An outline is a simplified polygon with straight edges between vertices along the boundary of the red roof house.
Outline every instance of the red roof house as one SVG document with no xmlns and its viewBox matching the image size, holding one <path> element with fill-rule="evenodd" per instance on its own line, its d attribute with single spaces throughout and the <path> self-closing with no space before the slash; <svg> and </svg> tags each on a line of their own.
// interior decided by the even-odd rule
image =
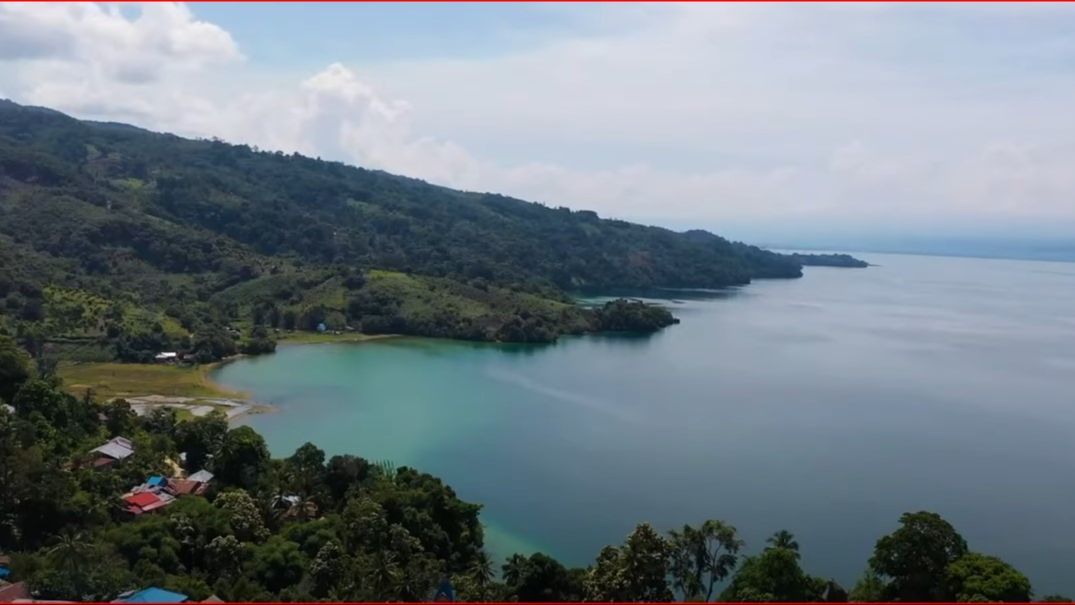
<svg viewBox="0 0 1075 605">
<path fill-rule="evenodd" d="M 166 506 L 170 504 L 174 501 L 173 497 L 167 494 L 157 494 L 150 491 L 143 491 L 125 496 L 124 500 L 127 504 L 126 510 L 135 515 L 140 515 Z"/>
</svg>

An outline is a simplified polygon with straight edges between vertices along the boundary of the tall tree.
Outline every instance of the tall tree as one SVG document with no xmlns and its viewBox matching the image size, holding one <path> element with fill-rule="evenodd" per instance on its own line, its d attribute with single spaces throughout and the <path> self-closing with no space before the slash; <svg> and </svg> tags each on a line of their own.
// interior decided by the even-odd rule
<svg viewBox="0 0 1075 605">
<path fill-rule="evenodd" d="M 300 516 L 309 511 L 319 510 L 324 504 L 321 494 L 324 490 L 326 469 L 324 464 L 325 458 L 325 452 L 308 442 L 298 448 L 294 454 L 286 460 L 285 468 L 288 487 L 292 494 L 298 497 L 301 504 L 299 508 Z"/>
<path fill-rule="evenodd" d="M 787 530 L 783 529 L 776 532 L 765 541 L 773 548 L 784 548 L 799 553 L 799 544 L 795 539 L 793 534 Z"/>
<path fill-rule="evenodd" d="M 485 590 L 493 581 L 495 574 L 493 561 L 487 551 L 483 549 L 477 553 L 471 566 L 467 574 L 476 588 L 480 591 Z"/>
<path fill-rule="evenodd" d="M 764 550 L 758 555 L 747 558 L 728 586 L 719 597 L 721 601 L 767 602 L 810 601 L 820 600 L 824 581 L 805 574 L 799 564 L 797 553 L 791 549 L 770 547 Z"/>
<path fill-rule="evenodd" d="M 268 537 L 269 532 L 253 498 L 245 490 L 232 490 L 220 494 L 216 499 L 214 504 L 227 513 L 230 525 L 236 537 L 243 541 L 259 542 Z"/>
<path fill-rule="evenodd" d="M 591 570 L 586 585 L 588 599 L 596 601 L 670 601 L 674 597 L 668 583 L 671 547 L 668 542 L 647 523 L 638 525 L 620 548 L 608 546 L 602 550 L 595 565 Z"/>
<path fill-rule="evenodd" d="M 903 514 L 900 519 L 900 527 L 894 532 L 879 539 L 869 562 L 873 570 L 888 579 L 886 594 L 888 598 L 906 601 L 935 601 L 949 599 L 949 592 L 946 588 L 946 574 L 948 566 L 967 553 L 967 544 L 963 537 L 937 513 L 921 512 Z"/>
<path fill-rule="evenodd" d="M 698 528 L 685 525 L 682 530 L 669 532 L 670 558 L 670 572 L 676 589 L 685 600 L 711 600 L 715 584 L 725 580 L 738 563 L 738 554 L 744 543 L 738 538 L 736 528 L 720 520 L 707 520 Z"/>
<path fill-rule="evenodd" d="M 229 430 L 225 435 L 219 456 L 214 462 L 214 470 L 221 480 L 229 484 L 247 488 L 255 487 L 261 475 L 269 468 L 270 455 L 264 439 L 249 426 L 242 426 Z"/>
<path fill-rule="evenodd" d="M 186 454 L 185 465 L 192 473 L 207 467 L 209 461 L 219 456 L 223 447 L 228 430 L 227 421 L 222 413 L 215 411 L 208 415 L 191 419 L 176 425 L 174 430 L 176 447 Z M 221 464 L 229 462 L 225 459 Z"/>
<path fill-rule="evenodd" d="M 106 405 L 103 414 L 105 418 L 105 425 L 110 436 L 128 436 L 132 435 L 135 429 L 137 418 L 130 405 L 125 399 L 118 399 Z"/>
</svg>

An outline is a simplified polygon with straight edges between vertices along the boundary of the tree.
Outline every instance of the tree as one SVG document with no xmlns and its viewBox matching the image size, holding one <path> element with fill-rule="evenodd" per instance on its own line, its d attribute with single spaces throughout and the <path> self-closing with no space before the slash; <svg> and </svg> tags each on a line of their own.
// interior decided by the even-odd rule
<svg viewBox="0 0 1075 605">
<path fill-rule="evenodd" d="M 245 490 L 233 490 L 220 494 L 215 501 L 216 506 L 227 512 L 230 524 L 238 540 L 258 542 L 263 540 L 270 534 L 265 526 L 264 521 L 252 497 Z"/>
<path fill-rule="evenodd" d="M 483 591 L 491 585 L 495 576 L 492 557 L 483 549 L 478 552 L 467 574 L 476 589 Z"/>
<path fill-rule="evenodd" d="M 8 336 L 0 335 L 0 400 L 7 402 L 12 402 L 16 393 L 31 376 L 30 355 Z"/>
<path fill-rule="evenodd" d="M 799 566 L 798 553 L 790 549 L 771 547 L 764 550 L 758 555 L 747 558 L 728 586 L 719 597 L 721 601 L 772 602 L 797 601 L 815 601 L 820 599 L 824 581 L 805 574 Z"/>
<path fill-rule="evenodd" d="M 357 456 L 347 455 L 332 456 L 327 465 L 325 481 L 334 500 L 342 503 L 347 492 L 351 487 L 364 481 L 370 474 L 371 464 L 366 460 Z"/>
<path fill-rule="evenodd" d="M 341 533 L 344 539 L 344 543 L 349 551 L 368 550 L 378 549 L 387 531 L 388 524 L 384 510 L 379 504 L 368 497 L 363 496 L 349 500 L 342 514 L 342 521 L 343 527 Z"/>
<path fill-rule="evenodd" d="M 297 545 L 279 536 L 274 536 L 255 549 L 251 565 L 254 575 L 269 591 L 277 593 L 287 587 L 296 585 L 300 581 L 307 566 L 306 559 Z"/>
<path fill-rule="evenodd" d="M 308 442 L 298 448 L 294 454 L 286 460 L 288 486 L 294 495 L 298 496 L 303 504 L 312 500 L 319 505 L 323 504 L 322 499 L 317 496 L 324 484 L 326 471 L 324 462 L 325 452 Z M 305 510 L 304 506 L 300 509 Z"/>
<path fill-rule="evenodd" d="M 193 352 L 199 363 L 207 363 L 219 360 L 237 353 L 238 349 L 232 337 L 218 327 L 208 327 L 196 335 L 193 346 Z"/>
<path fill-rule="evenodd" d="M 624 545 L 619 548 L 608 546 L 603 549 L 586 582 L 586 589 L 589 601 L 671 601 L 673 596 L 668 584 L 670 544 L 648 524 L 639 524 L 628 537 Z"/>
<path fill-rule="evenodd" d="M 719 520 L 707 520 L 698 529 L 685 525 L 681 531 L 670 531 L 669 543 L 671 551 L 670 562 L 670 572 L 676 589 L 685 600 L 702 600 L 707 601 L 711 598 L 715 584 L 723 581 L 735 567 L 738 561 L 737 554 L 744 544 L 737 536 L 736 528 Z"/>
<path fill-rule="evenodd" d="M 622 571 L 620 561 L 620 550 L 616 547 L 610 545 L 602 548 L 597 557 L 586 578 L 585 585 L 587 595 L 586 600 L 599 602 L 606 601 L 624 601 L 622 583 Z"/>
<path fill-rule="evenodd" d="M 179 423 L 175 409 L 170 407 L 153 407 L 145 416 L 141 418 L 141 423 L 144 429 L 148 432 L 159 435 L 173 435 Z"/>
<path fill-rule="evenodd" d="M 17 506 L 19 502 L 17 486 L 21 475 L 24 471 L 19 464 L 20 453 L 23 449 L 15 417 L 6 408 L 0 407 L 0 484 L 5 487 L 0 490 L 0 550 L 16 547 L 21 530 L 18 520 Z"/>
<path fill-rule="evenodd" d="M 776 532 L 765 541 L 773 548 L 784 548 L 799 553 L 799 543 L 794 539 L 794 535 L 790 532 L 782 529 Z"/>
<path fill-rule="evenodd" d="M 345 555 L 339 544 L 334 540 L 326 543 L 319 549 L 309 568 L 309 574 L 312 584 L 311 592 L 315 596 L 321 598 L 328 597 L 333 588 L 341 582 L 346 564 Z"/>
<path fill-rule="evenodd" d="M 947 587 L 950 595 L 958 602 L 986 601 L 1017 602 L 1029 602 L 1031 593 L 1031 586 L 1029 580 L 1012 566 L 998 558 L 977 553 L 969 552 L 949 565 L 946 574 Z"/>
<path fill-rule="evenodd" d="M 206 565 L 216 578 L 222 578 L 232 582 L 240 575 L 243 563 L 246 557 L 246 549 L 234 535 L 215 536 L 206 546 L 205 553 Z"/>
<path fill-rule="evenodd" d="M 83 534 L 78 532 L 66 531 L 58 536 L 55 545 L 48 550 L 49 560 L 58 569 L 73 576 L 81 576 L 89 566 L 93 556 L 93 546 L 88 542 Z"/>
<path fill-rule="evenodd" d="M 904 513 L 900 519 L 900 528 L 878 540 L 869 563 L 872 569 L 889 580 L 885 592 L 888 598 L 906 601 L 926 601 L 945 600 L 950 596 L 946 586 L 946 573 L 949 565 L 967 553 L 967 543 L 953 527 L 938 514 L 923 511 L 915 513 Z"/>
<path fill-rule="evenodd" d="M 628 578 L 628 593 L 634 595 L 634 600 L 659 601 L 672 600 L 672 595 L 667 581 L 669 562 L 669 546 L 667 541 L 647 523 L 639 524 L 629 536 L 621 551 L 624 570 Z"/>
<path fill-rule="evenodd" d="M 110 436 L 128 436 L 133 434 L 136 425 L 137 417 L 131 408 L 130 404 L 124 399 L 118 399 L 106 405 L 104 410 L 105 424 Z"/>
<path fill-rule="evenodd" d="M 509 595 L 519 602 L 561 602 L 582 600 L 584 588 L 577 577 L 556 560 L 542 553 L 536 553 L 528 557 L 516 554 L 511 557 L 503 567 L 506 589 Z"/>
<path fill-rule="evenodd" d="M 886 585 L 883 579 L 872 569 L 867 568 L 850 592 L 849 600 L 855 602 L 879 602 L 885 599 L 885 591 Z"/>
<path fill-rule="evenodd" d="M 58 535 L 53 546 L 45 551 L 48 565 L 38 570 L 29 580 L 35 593 L 42 598 L 85 601 L 106 601 L 114 597 L 129 580 L 129 574 L 113 554 L 89 542 L 86 535 L 79 532 L 67 531 Z"/>
<path fill-rule="evenodd" d="M 175 443 L 177 448 L 186 454 L 185 464 L 188 470 L 197 471 L 207 467 L 209 460 L 220 455 L 228 430 L 227 419 L 219 412 L 215 411 L 210 414 L 202 417 L 198 417 L 179 424 L 175 427 Z"/>
<path fill-rule="evenodd" d="M 241 426 L 228 431 L 225 435 L 219 455 L 214 462 L 214 470 L 220 480 L 228 484 L 248 488 L 255 486 L 260 476 L 269 467 L 270 455 L 263 438 L 249 426 Z"/>
</svg>

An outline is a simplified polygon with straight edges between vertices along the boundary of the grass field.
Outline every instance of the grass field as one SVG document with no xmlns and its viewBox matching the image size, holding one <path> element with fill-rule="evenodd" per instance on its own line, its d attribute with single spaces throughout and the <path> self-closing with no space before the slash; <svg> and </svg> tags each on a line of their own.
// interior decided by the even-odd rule
<svg viewBox="0 0 1075 605">
<path fill-rule="evenodd" d="M 107 363 L 87 363 L 61 362 L 56 373 L 64 380 L 64 387 L 70 392 L 80 397 L 90 388 L 99 399 L 152 395 L 245 399 L 247 394 L 222 388 L 209 379 L 208 373 L 213 365 L 186 367 L 164 365 Z"/>
<path fill-rule="evenodd" d="M 349 342 L 361 342 L 392 337 L 392 335 L 385 335 L 377 334 L 373 335 L 354 332 L 346 332 L 339 334 L 311 332 L 305 331 L 296 331 L 294 332 L 276 334 L 275 336 L 278 340 L 278 344 L 311 344 L 326 343 Z"/>
</svg>

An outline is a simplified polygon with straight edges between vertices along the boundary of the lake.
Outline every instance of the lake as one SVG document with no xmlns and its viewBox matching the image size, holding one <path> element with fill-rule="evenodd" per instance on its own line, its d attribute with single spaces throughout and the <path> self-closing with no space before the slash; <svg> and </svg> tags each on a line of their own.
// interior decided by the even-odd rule
<svg viewBox="0 0 1075 605">
<path fill-rule="evenodd" d="M 877 538 L 895 528 L 900 513 L 925 509 L 940 513 L 961 531 L 972 549 L 1000 556 L 1028 574 L 1038 594 L 1075 592 L 1075 453 L 1075 264 L 859 253 L 875 266 L 865 269 L 808 268 L 802 280 L 767 280 L 705 296 L 675 293 L 665 303 L 683 322 L 648 337 L 598 336 L 565 338 L 551 346 L 496 345 L 404 338 L 357 344 L 282 346 L 276 354 L 227 364 L 215 378 L 280 409 L 246 420 L 265 436 L 275 456 L 285 456 L 308 440 L 332 454 L 350 453 L 418 468 L 444 478 L 464 499 L 482 503 L 488 545 L 495 556 L 541 550 L 572 566 L 589 564 L 604 544 L 617 543 L 641 520 L 665 529 L 714 517 L 736 525 L 753 553 L 779 528 L 793 531 L 801 545 L 806 572 L 835 578 L 849 588 L 863 570 Z"/>
</svg>

